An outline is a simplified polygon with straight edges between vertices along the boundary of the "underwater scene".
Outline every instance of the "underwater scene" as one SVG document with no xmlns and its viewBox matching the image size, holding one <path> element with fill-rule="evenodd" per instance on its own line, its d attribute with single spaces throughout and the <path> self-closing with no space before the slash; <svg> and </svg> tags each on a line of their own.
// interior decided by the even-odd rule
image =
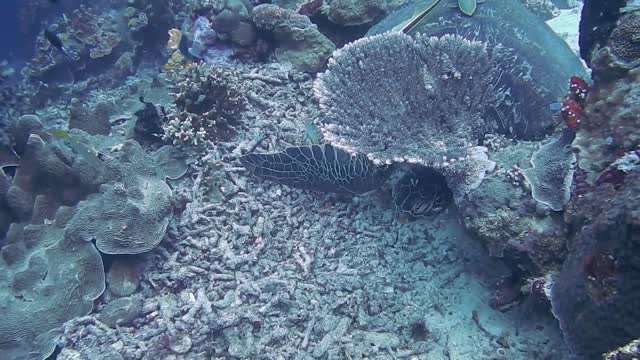
<svg viewBox="0 0 640 360">
<path fill-rule="evenodd" d="M 0 360 L 239 360 L 640 360 L 640 0 L 2 0 L 0 65 Z"/>
</svg>

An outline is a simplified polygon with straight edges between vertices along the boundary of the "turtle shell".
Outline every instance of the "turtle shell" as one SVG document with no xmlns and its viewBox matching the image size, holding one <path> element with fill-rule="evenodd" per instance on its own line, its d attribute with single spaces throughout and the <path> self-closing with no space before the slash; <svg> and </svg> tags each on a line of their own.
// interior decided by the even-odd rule
<svg viewBox="0 0 640 360">
<path fill-rule="evenodd" d="M 468 16 L 450 0 L 411 0 L 386 17 L 383 21 L 371 28 L 367 35 L 373 35 L 391 31 L 405 30 L 410 35 L 420 33 L 430 36 L 441 36 L 447 34 L 456 34 L 471 40 L 478 40 L 487 43 L 489 47 L 501 46 L 509 50 L 509 56 L 504 57 L 504 74 L 500 79 L 500 86 L 510 89 L 510 95 L 497 107 L 488 111 L 484 116 L 491 117 L 499 126 L 499 132 L 512 137 L 529 140 L 540 139 L 551 132 L 556 121 L 550 105 L 557 102 L 566 94 L 570 76 L 588 77 L 586 71 L 582 63 L 563 40 L 548 27 L 545 22 L 528 11 L 519 1 L 487 0 L 478 4 L 473 16 Z M 424 10 L 428 10 L 423 18 L 408 28 L 403 29 L 412 18 Z"/>
</svg>

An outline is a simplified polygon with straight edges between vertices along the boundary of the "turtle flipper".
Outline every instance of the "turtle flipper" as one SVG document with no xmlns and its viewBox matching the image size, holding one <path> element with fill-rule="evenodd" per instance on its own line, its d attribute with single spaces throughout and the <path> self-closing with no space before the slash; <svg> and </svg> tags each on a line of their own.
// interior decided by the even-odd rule
<svg viewBox="0 0 640 360">
<path fill-rule="evenodd" d="M 318 145 L 290 147 L 281 152 L 271 153 L 251 153 L 243 156 L 239 159 L 245 167 L 259 177 L 300 189 L 322 192 L 341 193 L 365 193 L 378 187 L 386 178 L 387 171 L 383 168 L 377 167 L 363 154 L 352 155 L 342 149 L 336 148 L 328 144 Z"/>
<path fill-rule="evenodd" d="M 477 8 L 478 0 L 458 0 L 458 6 L 462 13 L 468 16 L 473 16 Z"/>
</svg>

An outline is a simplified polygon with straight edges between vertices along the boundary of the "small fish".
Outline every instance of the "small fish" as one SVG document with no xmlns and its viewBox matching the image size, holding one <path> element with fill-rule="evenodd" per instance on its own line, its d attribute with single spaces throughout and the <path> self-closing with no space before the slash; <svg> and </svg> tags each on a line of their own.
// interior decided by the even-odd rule
<svg viewBox="0 0 640 360">
<path fill-rule="evenodd" d="M 69 59 L 73 61 L 77 61 L 80 57 L 75 53 L 66 49 L 63 44 L 59 36 L 53 32 L 45 28 L 44 33 L 45 38 L 51 43 L 52 47 L 53 46 L 60 51 Z"/>
<path fill-rule="evenodd" d="M 549 105 L 549 109 L 553 112 L 558 112 L 562 110 L 563 104 L 560 102 L 554 102 Z"/>
<path fill-rule="evenodd" d="M 56 139 L 64 140 L 65 139 L 69 139 L 70 137 L 70 135 L 64 130 L 60 129 L 56 129 L 50 132 Z"/>
</svg>

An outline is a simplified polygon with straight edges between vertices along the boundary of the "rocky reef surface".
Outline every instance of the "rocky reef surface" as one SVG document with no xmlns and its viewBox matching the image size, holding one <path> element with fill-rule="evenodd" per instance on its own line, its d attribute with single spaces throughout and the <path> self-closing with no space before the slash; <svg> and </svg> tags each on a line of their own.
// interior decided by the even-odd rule
<svg viewBox="0 0 640 360">
<path fill-rule="evenodd" d="M 537 30 L 518 32 L 520 21 L 505 20 L 512 31 L 535 44 L 566 41 L 568 46 L 554 50 L 553 58 L 564 59 L 556 71 L 576 76 L 547 83 L 531 75 L 550 68 L 539 52 L 531 63 L 529 50 L 508 47 L 518 39 L 468 38 L 455 34 L 420 35 L 398 32 L 364 36 L 370 28 L 411 20 L 406 11 L 430 3 L 423 0 L 179 0 L 114 0 L 92 3 L 80 0 L 54 11 L 55 2 L 24 1 L 19 18 L 33 44 L 32 57 L 19 67 L 15 61 L 0 62 L 0 214 L 0 355 L 13 359 L 569 359 L 631 359 L 638 354 L 638 248 L 640 52 L 637 39 L 640 5 L 635 2 L 524 0 L 508 5 L 529 18 Z M 486 0 L 468 15 L 464 4 L 434 7 L 444 19 L 482 23 L 497 3 Z M 575 57 L 579 52 L 590 67 L 591 80 Z M 562 95 L 561 104 L 547 104 Z"/>
</svg>

